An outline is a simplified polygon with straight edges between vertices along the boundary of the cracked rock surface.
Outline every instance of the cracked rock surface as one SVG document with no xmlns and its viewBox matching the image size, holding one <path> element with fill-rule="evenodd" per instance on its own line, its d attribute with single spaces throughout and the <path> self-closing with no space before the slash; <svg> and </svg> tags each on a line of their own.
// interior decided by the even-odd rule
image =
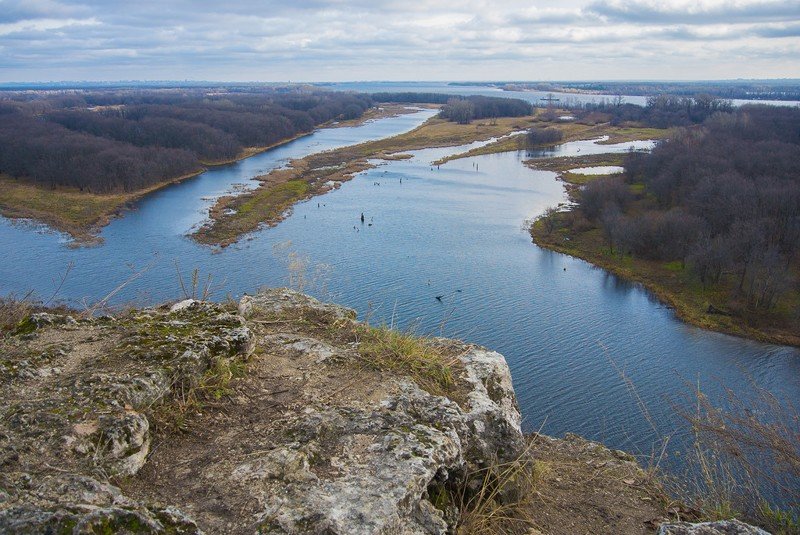
<svg viewBox="0 0 800 535">
<path fill-rule="evenodd" d="M 452 359 L 452 380 L 444 390 L 422 387 L 409 372 L 365 360 L 354 311 L 282 288 L 244 297 L 237 307 L 187 300 L 173 305 L 136 311 L 114 318 L 82 319 L 39 314 L 23 323 L 16 334 L 2 341 L 1 381 L 8 394 L 2 401 L 0 531 L 16 533 L 58 532 L 211 533 L 446 533 L 454 529 L 457 510 L 434 503 L 429 489 L 455 488 L 468 469 L 518 455 L 524 444 L 508 366 L 500 354 L 452 340 L 432 339 L 425 342 Z"/>
</svg>

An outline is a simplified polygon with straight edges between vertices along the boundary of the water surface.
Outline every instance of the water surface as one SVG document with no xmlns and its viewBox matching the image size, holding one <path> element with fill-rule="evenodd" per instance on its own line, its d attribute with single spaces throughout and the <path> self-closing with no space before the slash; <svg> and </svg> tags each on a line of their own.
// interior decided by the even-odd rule
<svg viewBox="0 0 800 535">
<path fill-rule="evenodd" d="M 409 130 L 432 114 L 428 111 L 382 120 L 359 127 L 324 130 L 236 164 L 215 169 L 151 195 L 103 230 L 103 246 L 76 250 L 66 247 L 62 236 L 0 219 L 0 295 L 34 289 L 42 296 L 50 295 L 68 264 L 74 264 L 60 294 L 74 303 L 100 299 L 147 265 L 147 270 L 116 294 L 115 302 L 156 302 L 180 297 L 175 264 L 186 278 L 193 267 L 212 277 L 216 299 L 254 291 L 262 285 L 286 285 L 290 252 L 308 260 L 303 274 L 308 291 L 358 309 L 360 317 L 416 329 L 418 333 L 457 336 L 497 350 L 507 356 L 527 428 L 557 435 L 573 432 L 636 452 L 648 453 L 660 435 L 675 429 L 674 407 L 698 380 L 711 395 L 719 394 L 721 383 L 747 393 L 751 381 L 785 397 L 800 399 L 800 352 L 791 348 L 762 344 L 697 329 L 675 320 L 674 314 L 642 290 L 580 260 L 537 248 L 523 227 L 526 220 L 565 200 L 563 184 L 550 172 L 532 170 L 521 164 L 526 158 L 622 151 L 651 146 L 649 142 L 604 146 L 585 140 L 531 153 L 515 152 L 455 160 L 435 168 L 430 162 L 468 147 L 420 150 L 410 160 L 384 162 L 328 194 L 297 205 L 291 216 L 275 228 L 261 230 L 221 252 L 193 243 L 185 233 L 204 220 L 211 198 L 296 156 Z M 670 447 L 683 448 L 680 434 Z"/>
</svg>

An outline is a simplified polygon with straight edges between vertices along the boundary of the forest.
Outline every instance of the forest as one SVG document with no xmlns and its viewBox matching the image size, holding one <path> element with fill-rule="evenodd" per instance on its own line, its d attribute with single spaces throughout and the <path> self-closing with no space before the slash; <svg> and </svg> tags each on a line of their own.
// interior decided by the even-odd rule
<svg viewBox="0 0 800 535">
<path fill-rule="evenodd" d="M 587 223 L 602 228 L 610 253 L 663 262 L 677 262 L 692 274 L 703 288 L 725 288 L 728 293 L 726 305 L 733 309 L 770 311 L 778 307 L 784 297 L 797 294 L 800 241 L 800 109 L 762 106 L 744 106 L 733 112 L 714 112 L 697 127 L 679 129 L 650 153 L 631 153 L 626 158 L 624 176 L 599 179 L 588 184 L 579 193 L 578 208 Z M 586 225 L 577 220 L 572 226 Z"/>
<path fill-rule="evenodd" d="M 718 112 L 731 112 L 733 109 L 732 102 L 706 94 L 695 95 L 690 97 L 664 94 L 648 97 L 646 107 L 622 102 L 621 98 L 611 102 L 589 103 L 574 106 L 571 110 L 579 121 L 596 123 L 607 122 L 614 126 L 627 122 L 636 122 L 648 127 L 661 128 L 666 128 L 678 126 L 688 126 L 700 123 Z"/>
<path fill-rule="evenodd" d="M 292 92 L 267 91 L 252 93 L 227 93 L 223 91 L 191 90 L 174 91 L 138 90 L 134 91 L 100 91 L 40 94 L 14 93 L 0 99 L 0 172 L 46 187 L 67 186 L 94 193 L 131 192 L 197 171 L 206 163 L 233 159 L 246 147 L 265 147 L 313 130 L 317 126 L 332 120 L 359 118 L 373 103 L 368 96 L 345 93 L 296 91 Z"/>
<path fill-rule="evenodd" d="M 530 115 L 533 111 L 533 107 L 528 101 L 498 97 L 472 96 L 463 97 L 439 93 L 419 93 L 407 92 L 405 93 L 374 93 L 370 96 L 377 102 L 423 103 L 432 104 L 443 104 L 440 116 L 450 121 L 467 124 L 472 120 L 477 119 L 507 117 L 518 117 Z"/>
</svg>

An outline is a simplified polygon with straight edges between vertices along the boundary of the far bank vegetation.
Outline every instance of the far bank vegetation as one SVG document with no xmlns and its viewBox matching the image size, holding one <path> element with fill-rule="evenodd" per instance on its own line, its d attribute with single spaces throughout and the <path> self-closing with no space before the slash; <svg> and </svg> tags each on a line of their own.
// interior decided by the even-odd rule
<svg viewBox="0 0 800 535">
<path fill-rule="evenodd" d="M 800 344 L 800 298 L 798 268 L 800 245 L 800 109 L 747 106 L 732 112 L 712 112 L 701 125 L 676 130 L 650 154 L 632 153 L 624 159 L 625 175 L 599 178 L 572 192 L 577 204 L 573 211 L 551 213 L 532 230 L 536 241 L 584 257 L 636 279 L 653 281 L 659 294 L 673 302 L 684 317 L 702 325 L 707 324 L 738 334 L 753 330 L 761 332 L 761 338 L 792 344 Z"/>
</svg>

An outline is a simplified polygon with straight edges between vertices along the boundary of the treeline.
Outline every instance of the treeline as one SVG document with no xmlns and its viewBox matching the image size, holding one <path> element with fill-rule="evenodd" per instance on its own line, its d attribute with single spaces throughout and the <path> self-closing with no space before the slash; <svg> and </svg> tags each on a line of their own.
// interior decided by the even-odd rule
<svg viewBox="0 0 800 535">
<path fill-rule="evenodd" d="M 534 107 L 528 102 L 523 100 L 498 97 L 472 96 L 456 96 L 439 93 L 389 93 L 385 92 L 372 94 L 373 101 L 382 102 L 443 104 L 440 114 L 442 118 L 459 123 L 466 124 L 475 119 L 510 117 L 517 117 L 531 115 Z"/>
<path fill-rule="evenodd" d="M 688 97 L 669 95 L 660 95 L 648 97 L 646 105 L 642 106 L 622 102 L 620 98 L 611 102 L 605 101 L 598 103 L 586 103 L 575 107 L 573 113 L 578 121 L 594 123 L 609 122 L 613 125 L 617 125 L 627 122 L 634 122 L 656 128 L 666 128 L 692 125 L 701 123 L 715 114 L 721 112 L 731 112 L 733 108 L 732 104 L 728 101 L 705 94 Z"/>
<path fill-rule="evenodd" d="M 440 116 L 451 121 L 467 124 L 474 119 L 527 116 L 532 114 L 533 108 L 530 103 L 522 100 L 479 96 L 472 96 L 465 98 L 451 98 L 441 109 Z"/>
<path fill-rule="evenodd" d="M 632 153 L 626 158 L 624 178 L 601 179 L 588 184 L 580 194 L 579 207 L 585 217 L 603 229 L 612 253 L 626 254 L 657 261 L 680 261 L 704 287 L 724 286 L 732 289 L 729 304 L 753 310 L 772 310 L 788 292 L 797 293 L 800 243 L 800 109 L 748 105 L 732 113 L 718 113 L 706 120 L 700 128 L 682 130 L 648 154 Z"/>
<path fill-rule="evenodd" d="M 719 98 L 736 99 L 763 99 L 786 100 L 800 100 L 800 83 L 796 80 L 744 80 L 736 81 L 672 82 L 577 82 L 554 84 L 537 84 L 536 88 L 541 90 L 552 91 L 575 89 L 611 94 L 653 96 L 651 95 L 671 94 L 683 96 L 690 96 L 702 93 L 709 94 Z"/>
<path fill-rule="evenodd" d="M 54 95 L 32 98 L 28 94 L 0 101 L 0 172 L 49 187 L 67 186 L 98 193 L 135 191 L 200 169 L 203 162 L 232 159 L 247 147 L 268 146 L 312 130 L 318 125 L 334 119 L 358 118 L 373 102 L 368 96 L 345 93 L 319 92 L 236 94 L 201 91 L 99 91 L 80 94 Z"/>
<path fill-rule="evenodd" d="M 554 144 L 560 142 L 563 138 L 563 131 L 556 128 L 551 128 L 533 127 L 528 130 L 526 137 L 528 146 L 532 147 L 537 145 L 546 144 Z"/>
</svg>

